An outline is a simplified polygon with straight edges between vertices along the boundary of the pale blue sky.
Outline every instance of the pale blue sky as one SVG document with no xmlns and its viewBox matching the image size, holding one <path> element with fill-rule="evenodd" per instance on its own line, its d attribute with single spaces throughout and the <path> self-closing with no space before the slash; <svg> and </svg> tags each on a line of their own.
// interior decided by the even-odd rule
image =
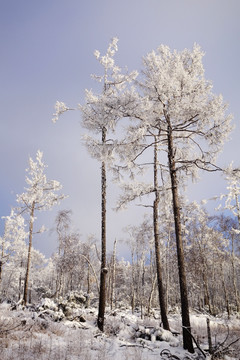
<svg viewBox="0 0 240 360">
<path fill-rule="evenodd" d="M 101 70 L 93 55 L 94 50 L 98 49 L 103 53 L 106 49 L 110 39 L 114 36 L 119 37 L 119 49 L 117 60 L 120 66 L 128 65 L 129 71 L 141 67 L 141 57 L 162 44 L 178 49 L 191 48 L 194 42 L 199 43 L 205 53 L 204 64 L 207 78 L 213 81 L 215 92 L 223 94 L 235 119 L 236 128 L 219 161 L 223 166 L 232 160 L 239 165 L 239 116 L 240 74 L 239 70 L 240 56 L 240 0 L 91 0 L 87 1 L 77 0 L 0 0 L 0 42 L 1 48 L 0 69 L 1 138 L 0 216 L 8 215 L 11 207 L 15 205 L 16 193 L 21 193 L 25 185 L 25 170 L 29 156 L 35 157 L 37 149 L 42 150 L 47 164 L 49 177 L 61 181 L 64 187 L 64 192 L 70 196 L 59 208 L 73 209 L 75 225 L 83 235 L 83 239 L 90 233 L 95 233 L 100 238 L 100 207 L 99 163 L 90 159 L 81 142 L 80 114 L 76 112 L 67 113 L 55 126 L 51 121 L 55 100 L 64 101 L 71 106 L 83 101 L 85 88 L 92 88 L 96 86 L 89 75 Z M 113 196 L 109 196 L 109 221 L 108 225 L 109 245 L 121 232 L 121 228 L 132 222 L 137 223 L 139 214 L 134 206 L 127 213 L 115 214 L 110 210 L 114 205 Z M 200 183 L 191 188 L 191 198 L 199 199 L 209 197 L 225 191 L 224 183 L 208 176 Z M 53 235 L 44 234 L 35 239 L 35 244 L 49 256 L 56 245 Z M 51 226 L 58 208 L 47 214 L 47 225 Z M 1 222 L 0 233 L 3 229 L 3 222 Z"/>
</svg>

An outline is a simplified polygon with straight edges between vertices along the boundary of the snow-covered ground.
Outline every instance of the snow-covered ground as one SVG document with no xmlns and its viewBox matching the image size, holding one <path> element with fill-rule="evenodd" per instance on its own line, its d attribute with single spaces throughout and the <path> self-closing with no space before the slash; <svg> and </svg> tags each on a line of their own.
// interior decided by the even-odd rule
<svg viewBox="0 0 240 360">
<path fill-rule="evenodd" d="M 36 312 L 33 308 L 24 309 L 20 307 L 11 311 L 11 305 L 4 303 L 0 305 L 0 360 L 76 360 L 80 359 L 87 360 L 111 360 L 130 359 L 139 360 L 166 359 L 170 360 L 187 359 L 205 359 L 197 350 L 194 356 L 183 350 L 181 335 L 175 335 L 160 328 L 157 316 L 150 318 L 141 319 L 140 313 L 132 314 L 130 310 L 125 309 L 106 312 L 105 333 L 100 333 L 96 326 L 97 309 L 80 307 L 76 305 L 67 308 L 69 316 L 64 316 L 62 311 L 51 301 L 45 300 Z M 240 337 L 240 319 L 233 317 L 229 320 L 223 317 L 210 319 L 213 346 L 225 340 L 229 331 L 229 335 L 223 347 Z M 207 315 L 191 314 L 191 320 L 193 335 L 209 359 L 206 350 L 208 346 L 206 321 Z M 181 315 L 176 313 L 169 316 L 170 328 L 177 333 L 181 333 Z M 234 352 L 219 359 L 240 359 L 240 341 L 232 345 Z"/>
</svg>

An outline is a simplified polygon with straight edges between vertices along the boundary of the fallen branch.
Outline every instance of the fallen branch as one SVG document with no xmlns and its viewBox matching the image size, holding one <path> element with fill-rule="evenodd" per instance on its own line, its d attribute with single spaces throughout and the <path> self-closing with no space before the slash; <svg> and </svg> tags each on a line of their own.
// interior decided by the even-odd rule
<svg viewBox="0 0 240 360">
<path fill-rule="evenodd" d="M 145 348 L 153 352 L 153 349 L 149 347 L 143 342 L 140 344 L 128 343 L 124 343 L 119 346 L 122 347 L 138 347 Z"/>
<path fill-rule="evenodd" d="M 33 324 L 28 325 L 26 324 L 26 320 L 21 320 L 20 322 L 12 327 L 6 328 L 7 329 L 2 329 L 0 330 L 0 334 L 6 334 L 21 327 L 26 327 L 22 330 L 24 331 L 27 331 L 31 329 L 33 326 Z M 9 326 L 11 325 L 9 324 L 8 324 Z"/>
<path fill-rule="evenodd" d="M 178 356 L 171 354 L 170 350 L 168 349 L 163 349 L 160 354 L 160 356 L 161 356 L 163 360 L 165 359 L 172 360 L 181 360 Z"/>
<path fill-rule="evenodd" d="M 206 358 L 206 354 L 204 352 L 200 347 L 194 337 L 188 329 L 188 328 L 183 326 L 184 330 L 185 328 L 188 333 L 189 333 L 197 347 L 204 357 Z"/>
<path fill-rule="evenodd" d="M 227 352 L 230 351 L 230 346 L 234 344 L 240 340 L 240 338 L 237 339 L 233 341 L 224 348 L 222 350 L 218 350 L 213 353 L 213 355 L 214 357 L 220 355 L 222 355 Z"/>
<path fill-rule="evenodd" d="M 237 339 L 233 341 L 229 344 L 223 348 L 223 346 L 226 342 L 229 337 L 229 333 L 230 333 L 228 325 L 227 328 L 227 335 L 223 341 L 216 346 L 214 347 L 212 346 L 211 333 L 210 325 L 210 321 L 211 320 L 207 319 L 207 326 L 208 336 L 209 350 L 208 350 L 210 355 L 212 355 L 212 359 L 217 358 L 219 358 L 219 354 L 221 356 L 228 352 L 229 350 L 230 352 L 230 346 L 234 344 L 240 340 L 240 338 Z"/>
</svg>

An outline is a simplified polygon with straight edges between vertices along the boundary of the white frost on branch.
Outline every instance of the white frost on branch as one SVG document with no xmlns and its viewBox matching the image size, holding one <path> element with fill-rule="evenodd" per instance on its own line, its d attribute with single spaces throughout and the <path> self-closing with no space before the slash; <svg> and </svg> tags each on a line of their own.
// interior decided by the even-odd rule
<svg viewBox="0 0 240 360">
<path fill-rule="evenodd" d="M 230 210 L 233 214 L 233 215 L 237 217 L 239 222 L 239 227 L 240 225 L 240 169 L 234 169 L 233 167 L 233 163 L 231 163 L 225 171 L 225 176 L 227 183 L 227 188 L 228 192 L 226 195 L 222 195 L 222 198 L 225 198 L 225 201 L 224 208 Z"/>
<path fill-rule="evenodd" d="M 43 159 L 43 153 L 38 150 L 36 156 L 36 162 L 30 156 L 29 161 L 29 166 L 26 170 L 27 173 L 26 180 L 28 187 L 25 188 L 25 192 L 21 194 L 17 195 L 17 201 L 21 206 L 21 210 L 24 214 L 26 212 L 30 214 L 33 206 L 35 210 L 46 210 L 50 209 L 53 205 L 57 204 L 66 197 L 62 194 L 58 195 L 56 192 L 60 191 L 62 189 L 62 185 L 58 181 L 54 180 L 47 180 L 45 172 L 47 165 L 44 164 Z"/>
<path fill-rule="evenodd" d="M 68 108 L 64 102 L 56 101 L 55 107 L 55 111 L 57 111 L 53 114 L 54 118 L 53 116 L 52 121 L 54 123 L 56 123 L 59 118 L 59 116 L 63 114 L 65 112 L 72 109 Z"/>
<path fill-rule="evenodd" d="M 122 193 L 119 198 L 117 203 L 116 210 L 121 210 L 126 208 L 126 205 L 132 201 L 145 195 L 148 195 L 154 191 L 153 185 L 151 184 L 147 184 L 142 182 L 136 181 L 133 182 L 123 183 L 120 186 L 122 190 Z"/>
<path fill-rule="evenodd" d="M 85 105 L 78 105 L 82 113 L 83 126 L 92 132 L 97 134 L 101 133 L 103 129 L 114 132 L 117 122 L 122 115 L 120 109 L 122 104 L 119 102 L 117 107 L 115 107 L 116 102 L 119 101 L 120 93 L 124 90 L 128 89 L 129 84 L 135 80 L 138 75 L 136 71 L 129 74 L 127 73 L 122 73 L 120 68 L 115 65 L 114 57 L 118 49 L 117 44 L 119 39 L 113 38 L 109 45 L 105 55 L 101 55 L 99 51 L 95 50 L 94 54 L 96 58 L 103 67 L 103 76 L 94 75 L 94 79 L 103 83 L 103 88 L 100 94 L 94 94 L 92 90 L 85 90 Z"/>
<path fill-rule="evenodd" d="M 15 210 L 11 208 L 11 212 L 9 216 L 4 216 L 1 218 L 5 220 L 5 222 L 4 233 L 2 241 L 4 242 L 4 251 L 8 253 L 9 254 L 11 254 L 16 251 L 20 248 L 23 248 L 25 244 L 25 239 L 27 238 L 28 234 L 25 229 L 26 227 L 25 221 L 22 215 L 21 214 L 17 214 Z"/>
<path fill-rule="evenodd" d="M 9 216 L 4 216 L 1 218 L 5 220 L 5 233 L 4 233 L 9 239 L 19 237 L 17 238 L 25 239 L 27 235 L 26 231 L 25 233 L 25 228 L 26 226 L 25 221 L 22 215 L 16 213 L 14 209 L 11 209 L 11 212 Z"/>
</svg>

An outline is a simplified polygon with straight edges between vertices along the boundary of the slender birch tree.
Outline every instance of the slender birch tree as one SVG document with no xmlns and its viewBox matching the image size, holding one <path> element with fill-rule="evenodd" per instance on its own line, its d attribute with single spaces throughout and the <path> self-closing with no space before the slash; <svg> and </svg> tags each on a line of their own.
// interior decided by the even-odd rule
<svg viewBox="0 0 240 360">
<path fill-rule="evenodd" d="M 28 175 L 26 177 L 26 182 L 28 186 L 25 190 L 25 192 L 17 196 L 17 201 L 21 206 L 18 210 L 18 212 L 25 216 L 28 221 L 29 225 L 28 240 L 28 254 L 26 270 L 24 282 L 23 304 L 27 304 L 29 279 L 31 260 L 31 256 L 33 236 L 33 232 L 34 222 L 36 218 L 35 214 L 37 210 L 38 211 L 43 211 L 51 209 L 54 205 L 59 203 L 65 196 L 56 194 L 62 189 L 61 184 L 55 180 L 47 180 L 45 172 L 46 166 L 43 161 L 43 153 L 38 150 L 36 156 L 36 162 L 30 156 L 29 161 L 29 167 L 26 171 Z M 43 232 L 43 227 L 42 229 L 38 232 Z"/>
</svg>

